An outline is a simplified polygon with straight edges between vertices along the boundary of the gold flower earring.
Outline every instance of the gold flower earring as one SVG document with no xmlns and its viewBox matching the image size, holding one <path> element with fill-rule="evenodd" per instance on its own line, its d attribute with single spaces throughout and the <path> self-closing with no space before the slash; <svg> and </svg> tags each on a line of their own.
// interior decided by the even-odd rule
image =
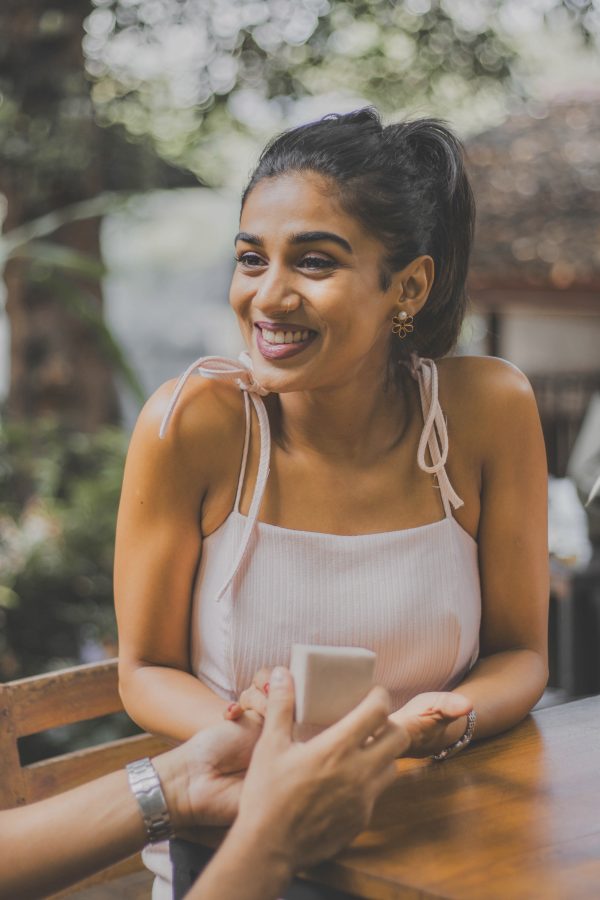
<svg viewBox="0 0 600 900">
<path fill-rule="evenodd" d="M 392 332 L 397 335 L 400 339 L 404 339 L 410 333 L 414 332 L 414 320 L 413 316 L 408 314 L 405 310 L 401 310 L 398 314 L 394 315 L 392 319 Z"/>
</svg>

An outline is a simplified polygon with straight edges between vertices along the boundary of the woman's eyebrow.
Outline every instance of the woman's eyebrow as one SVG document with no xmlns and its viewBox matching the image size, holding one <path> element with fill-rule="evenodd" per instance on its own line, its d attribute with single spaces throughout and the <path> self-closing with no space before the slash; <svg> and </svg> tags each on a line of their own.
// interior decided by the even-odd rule
<svg viewBox="0 0 600 900">
<path fill-rule="evenodd" d="M 247 243 L 262 247 L 264 244 L 263 240 L 259 236 L 250 234 L 245 232 L 239 232 L 234 239 L 234 244 L 239 241 L 243 241 Z"/>
<path fill-rule="evenodd" d="M 323 231 L 313 231 L 309 232 L 303 232 L 291 236 L 291 244 L 301 244 L 327 240 L 336 243 L 349 253 L 353 253 L 352 248 L 348 241 L 335 233 Z"/>
<path fill-rule="evenodd" d="M 291 236 L 290 243 L 295 244 L 301 244 L 327 240 L 336 243 L 349 253 L 353 253 L 352 248 L 348 241 L 335 233 L 324 231 L 300 232 Z M 260 236 L 251 234 L 246 232 L 239 232 L 236 236 L 234 242 L 241 241 L 260 247 L 264 246 L 264 241 Z"/>
</svg>

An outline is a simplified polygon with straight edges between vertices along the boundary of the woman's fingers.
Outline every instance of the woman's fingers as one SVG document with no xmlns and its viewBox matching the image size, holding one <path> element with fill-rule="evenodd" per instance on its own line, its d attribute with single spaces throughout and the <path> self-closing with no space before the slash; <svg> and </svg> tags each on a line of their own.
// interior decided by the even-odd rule
<svg viewBox="0 0 600 900">
<path fill-rule="evenodd" d="M 238 702 L 244 711 L 253 711 L 264 717 L 266 716 L 267 704 L 267 696 L 260 690 L 252 685 L 241 693 Z"/>
<path fill-rule="evenodd" d="M 269 681 L 272 669 L 267 667 L 262 667 L 255 674 L 249 688 L 242 692 L 238 700 L 231 703 L 226 709 L 224 713 L 224 718 L 228 720 L 235 720 L 240 718 L 246 712 L 251 711 L 256 713 L 264 718 L 266 714 L 266 699 L 269 694 Z"/>
<path fill-rule="evenodd" d="M 414 716 L 453 720 L 467 714 L 472 708 L 472 702 L 462 694 L 449 692 L 428 692 L 417 695 L 409 701 L 399 710 L 398 714 L 408 719 Z"/>
<path fill-rule="evenodd" d="M 237 701 L 233 701 L 235 702 L 230 703 L 226 709 L 223 714 L 224 718 L 228 720 L 236 720 L 240 718 L 244 713 L 244 708 Z"/>
<path fill-rule="evenodd" d="M 457 693 L 441 692 L 435 696 L 435 700 L 423 709 L 418 715 L 425 717 L 430 716 L 435 719 L 453 720 L 468 714 L 472 708 L 472 703 L 468 698 L 461 694 Z"/>
<path fill-rule="evenodd" d="M 269 687 L 270 677 L 272 669 L 267 667 L 261 667 L 254 675 L 252 683 L 257 689 L 267 695 L 269 692 Z"/>
</svg>

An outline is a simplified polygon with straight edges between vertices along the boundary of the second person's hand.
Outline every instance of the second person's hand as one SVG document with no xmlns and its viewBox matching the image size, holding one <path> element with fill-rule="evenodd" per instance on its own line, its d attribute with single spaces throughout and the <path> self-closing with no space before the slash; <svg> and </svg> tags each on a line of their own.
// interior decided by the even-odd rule
<svg viewBox="0 0 600 900">
<path fill-rule="evenodd" d="M 240 722 L 225 722 L 200 732 L 188 741 L 167 753 L 156 757 L 153 761 L 164 789 L 174 828 L 180 834 L 187 830 L 206 825 L 221 826 L 231 824 L 237 815 L 243 780 L 250 762 L 254 748 L 262 730 L 262 725 L 247 715 Z"/>
<path fill-rule="evenodd" d="M 293 683 L 288 669 L 276 668 L 271 675 L 267 715 L 262 736 L 257 746 L 244 784 L 236 828 L 252 823 L 252 830 L 264 833 L 265 840 L 277 843 L 281 853 L 293 852 L 293 867 L 306 866 L 328 857 L 344 846 L 368 823 L 375 800 L 381 791 L 392 783 L 395 777 L 394 759 L 406 749 L 410 741 L 407 731 L 388 720 L 388 694 L 381 688 L 373 688 L 364 700 L 343 719 L 306 743 L 293 743 L 291 737 L 294 704 Z"/>
</svg>

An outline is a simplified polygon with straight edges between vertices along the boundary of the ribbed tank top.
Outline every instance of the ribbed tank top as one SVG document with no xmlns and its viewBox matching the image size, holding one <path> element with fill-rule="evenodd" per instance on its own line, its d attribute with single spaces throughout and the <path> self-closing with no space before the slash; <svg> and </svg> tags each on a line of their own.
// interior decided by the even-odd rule
<svg viewBox="0 0 600 900">
<path fill-rule="evenodd" d="M 451 515 L 462 503 L 450 484 L 445 468 L 448 452 L 446 423 L 439 404 L 437 370 L 434 361 L 413 356 L 409 369 L 419 386 L 424 423 L 416 463 L 437 478 L 445 513 L 443 520 L 411 529 L 353 536 L 292 530 L 258 521 L 258 515 L 268 475 L 270 454 L 269 420 L 261 397 L 266 393 L 255 380 L 248 354 L 241 354 L 240 363 L 215 356 L 197 360 L 180 378 L 160 428 L 162 436 L 187 378 L 196 370 L 205 377 L 234 381 L 245 393 L 246 433 L 235 507 L 219 528 L 204 539 L 193 595 L 191 622 L 191 661 L 196 676 L 224 699 L 235 699 L 261 666 L 288 665 L 293 642 L 368 648 L 377 654 L 375 681 L 389 690 L 394 710 L 421 691 L 449 690 L 463 678 L 478 656 L 481 604 L 477 544 Z M 256 485 L 247 517 L 240 514 L 239 505 L 248 456 L 251 401 L 258 416 L 261 446 Z"/>
</svg>

